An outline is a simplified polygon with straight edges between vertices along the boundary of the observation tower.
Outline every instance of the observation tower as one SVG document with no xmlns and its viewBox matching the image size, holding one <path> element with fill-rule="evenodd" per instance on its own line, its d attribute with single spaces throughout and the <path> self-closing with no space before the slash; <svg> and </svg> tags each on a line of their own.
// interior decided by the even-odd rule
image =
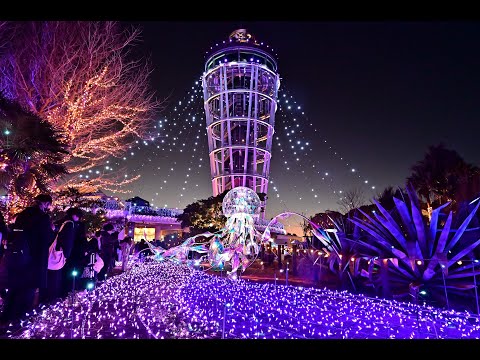
<svg viewBox="0 0 480 360">
<path fill-rule="evenodd" d="M 231 33 L 228 40 L 214 48 L 207 56 L 202 82 L 204 93 L 204 103 L 206 118 L 213 196 L 239 186 L 250 188 L 257 193 L 267 193 L 268 189 L 272 142 L 274 132 L 275 114 L 277 107 L 277 96 L 280 83 L 276 60 L 269 52 L 268 48 L 259 43 L 244 29 L 238 29 Z"/>
</svg>

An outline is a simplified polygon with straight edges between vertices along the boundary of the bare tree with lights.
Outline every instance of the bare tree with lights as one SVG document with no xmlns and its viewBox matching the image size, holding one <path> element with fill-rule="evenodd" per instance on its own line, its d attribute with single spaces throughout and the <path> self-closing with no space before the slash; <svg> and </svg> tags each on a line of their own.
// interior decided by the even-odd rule
<svg viewBox="0 0 480 360">
<path fill-rule="evenodd" d="M 11 41 L 11 39 L 9 35 L 10 34 L 9 31 L 10 27 L 7 21 L 0 21 L 0 34 L 2 34 L 2 36 L 0 38 L 0 53 L 2 49 L 6 47 L 7 43 Z"/>
<path fill-rule="evenodd" d="M 122 186 L 137 179 L 133 178 L 119 180 L 103 176 L 87 179 L 76 176 L 82 172 L 104 163 L 108 158 L 121 156 L 137 138 L 145 139 L 155 112 L 160 106 L 149 86 L 148 80 L 151 70 L 148 61 L 133 54 L 132 50 L 140 38 L 140 30 L 135 28 L 123 30 L 117 22 L 61 22 L 45 21 L 8 23 L 8 31 L 0 32 L 0 40 L 14 32 L 14 37 L 4 46 L 0 60 L 0 88 L 8 98 L 13 99 L 37 116 L 48 121 L 61 135 L 61 141 L 67 145 L 69 151 L 61 160 L 72 176 L 62 182 L 63 186 L 92 189 L 107 188 L 112 191 L 120 190 Z"/>
<path fill-rule="evenodd" d="M 365 204 L 365 199 L 363 190 L 359 188 L 353 188 L 353 189 L 346 191 L 344 195 L 337 201 L 341 211 L 347 213 L 354 209 L 358 208 Z"/>
</svg>

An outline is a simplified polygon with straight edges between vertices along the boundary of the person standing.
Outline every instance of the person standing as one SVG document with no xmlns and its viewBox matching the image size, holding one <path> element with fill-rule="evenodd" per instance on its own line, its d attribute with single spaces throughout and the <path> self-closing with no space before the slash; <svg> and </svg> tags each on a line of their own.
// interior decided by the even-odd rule
<svg viewBox="0 0 480 360">
<path fill-rule="evenodd" d="M 124 240 L 125 236 L 125 232 L 123 228 L 124 227 L 120 227 L 118 231 L 115 232 L 116 235 L 117 233 L 117 261 L 122 262 L 123 262 L 122 253 L 121 242 Z"/>
<path fill-rule="evenodd" d="M 83 211 L 79 208 L 71 208 L 67 210 L 67 218 L 71 218 L 74 224 L 73 237 L 69 245 L 71 251 L 66 258 L 66 262 L 62 270 L 62 284 L 61 297 L 66 297 L 69 292 L 73 290 L 74 279 L 79 280 L 84 267 L 85 254 L 87 250 L 87 240 L 85 223 L 81 221 L 83 217 Z M 81 283 L 80 281 L 75 281 L 75 290 L 80 289 Z"/>
<path fill-rule="evenodd" d="M 131 236 L 127 236 L 122 240 L 120 242 L 120 246 L 122 253 L 121 257 L 122 259 L 122 272 L 125 272 L 127 269 L 129 257 L 131 250 L 133 240 Z"/>
<path fill-rule="evenodd" d="M 8 274 L 7 273 L 8 271 L 5 265 L 7 265 L 2 258 L 5 251 L 5 247 L 7 243 L 8 228 L 6 224 L 2 213 L 0 211 L 0 270 L 0 299 L 2 299 L 2 303 L 6 295 L 6 288 L 8 279 L 7 278 Z"/>
<path fill-rule="evenodd" d="M 56 251 L 62 249 L 64 255 L 68 262 L 71 257 L 75 242 L 80 240 L 77 239 L 78 225 L 79 220 L 83 217 L 83 211 L 78 208 L 68 208 L 65 218 L 61 221 L 61 225 L 57 235 Z M 47 291 L 46 296 L 42 298 L 47 302 L 53 301 L 66 295 L 65 291 L 63 289 L 67 270 L 66 263 L 63 268 L 56 270 L 48 270 L 47 275 L 48 276 Z"/>
<path fill-rule="evenodd" d="M 138 255 L 140 262 L 144 262 L 146 257 L 151 254 L 150 249 L 149 251 L 149 246 L 145 239 L 142 238 L 139 243 L 138 250 Z"/>
<path fill-rule="evenodd" d="M 47 284 L 48 251 L 54 235 L 51 225 L 51 221 L 48 212 L 52 203 L 52 197 L 47 194 L 40 194 L 34 198 L 34 204 L 28 207 L 19 213 L 12 228 L 12 234 L 9 238 L 6 251 L 15 260 L 8 263 L 8 290 L 3 311 L 0 317 L 0 322 L 4 325 L 11 321 L 19 319 L 34 308 L 40 291 L 45 291 Z"/>
<path fill-rule="evenodd" d="M 112 223 L 108 223 L 103 226 L 100 236 L 102 260 L 104 261 L 104 266 L 98 275 L 99 281 L 103 281 L 106 277 L 111 275 L 114 266 L 115 256 L 115 243 L 118 242 L 117 236 L 114 232 L 114 227 Z"/>
<path fill-rule="evenodd" d="M 88 289 L 88 285 L 95 287 L 98 279 L 98 274 L 103 266 L 103 259 L 101 259 L 99 246 L 96 238 L 91 238 L 87 243 L 86 254 L 84 260 L 84 267 L 83 272 L 81 278 L 81 282 L 83 283 L 83 287 Z"/>
<path fill-rule="evenodd" d="M 3 254 L 7 239 L 8 228 L 5 221 L 3 214 L 0 211 L 0 258 Z"/>
<path fill-rule="evenodd" d="M 97 240 L 98 249 L 101 250 L 101 231 L 96 231 L 94 235 L 94 238 L 91 239 L 95 239 L 96 242 Z"/>
</svg>

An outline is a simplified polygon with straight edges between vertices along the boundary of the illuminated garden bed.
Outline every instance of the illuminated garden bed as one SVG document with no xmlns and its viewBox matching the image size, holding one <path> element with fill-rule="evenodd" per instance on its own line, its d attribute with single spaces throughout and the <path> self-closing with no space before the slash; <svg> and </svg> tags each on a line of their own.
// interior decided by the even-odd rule
<svg viewBox="0 0 480 360">
<path fill-rule="evenodd" d="M 31 318 L 20 331 L 13 333 L 10 337 L 20 338 L 151 339 L 201 339 L 205 338 L 246 339 L 414 339 L 438 338 L 445 339 L 480 338 L 480 323 L 475 315 L 465 312 L 461 313 L 387 300 L 370 298 L 332 290 L 269 284 L 260 284 L 241 279 L 235 280 L 208 274 L 171 261 L 159 262 L 151 262 L 136 266 L 129 272 L 111 278 L 98 288 L 78 295 L 73 306 L 68 299 L 54 305 Z"/>
</svg>

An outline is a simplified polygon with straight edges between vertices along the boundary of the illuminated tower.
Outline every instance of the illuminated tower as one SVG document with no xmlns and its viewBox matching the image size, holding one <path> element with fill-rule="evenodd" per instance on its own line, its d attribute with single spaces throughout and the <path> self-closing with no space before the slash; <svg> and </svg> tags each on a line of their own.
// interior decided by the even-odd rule
<svg viewBox="0 0 480 360">
<path fill-rule="evenodd" d="M 280 84 L 276 61 L 244 28 L 231 33 L 228 40 L 208 56 L 203 77 L 204 101 L 206 117 L 213 196 L 239 186 L 249 187 L 258 193 L 267 193 L 268 189 L 272 142 L 274 132 L 275 114 L 277 107 L 277 95 Z"/>
</svg>

